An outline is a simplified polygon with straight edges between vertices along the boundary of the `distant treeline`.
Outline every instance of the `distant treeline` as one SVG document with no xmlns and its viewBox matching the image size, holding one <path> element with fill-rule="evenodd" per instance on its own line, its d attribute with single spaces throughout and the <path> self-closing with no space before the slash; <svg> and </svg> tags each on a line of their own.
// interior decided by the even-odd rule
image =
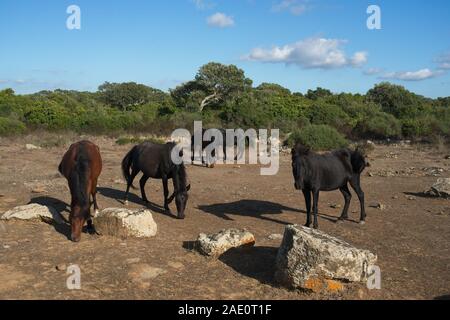
<svg viewBox="0 0 450 320">
<path fill-rule="evenodd" d="M 432 139 L 439 137 L 450 138 L 450 97 L 431 99 L 413 93 L 400 86 L 384 82 L 377 85 L 365 94 L 335 93 L 323 88 L 309 91 L 305 94 L 293 92 L 277 84 L 267 83 L 254 87 L 252 80 L 246 77 L 244 71 L 233 65 L 224 65 L 217 63 L 210 63 L 201 67 L 194 79 L 173 89 L 168 93 L 141 84 L 131 83 L 103 83 L 95 93 L 62 90 L 44 91 L 28 95 L 16 95 L 12 89 L 0 90 L 0 135 L 16 135 L 44 129 L 50 131 L 71 131 L 98 134 L 114 134 L 122 132 L 139 133 L 169 134 L 176 128 L 192 129 L 194 120 L 203 120 L 204 127 L 225 128 L 279 128 L 283 135 L 296 134 L 306 131 L 311 138 L 332 135 L 338 136 L 337 140 L 342 142 L 341 138 L 358 139 L 385 139 L 389 138 Z"/>
</svg>

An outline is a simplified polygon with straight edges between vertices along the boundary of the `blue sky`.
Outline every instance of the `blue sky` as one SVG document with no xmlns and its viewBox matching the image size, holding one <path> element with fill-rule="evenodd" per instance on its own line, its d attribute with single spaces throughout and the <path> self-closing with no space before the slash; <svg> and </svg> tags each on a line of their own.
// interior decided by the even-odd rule
<svg viewBox="0 0 450 320">
<path fill-rule="evenodd" d="M 357 92 L 364 93 L 376 83 L 385 80 L 400 84 L 415 92 L 429 97 L 450 96 L 450 2 L 446 0 L 327 0 L 183 0 L 161 1 L 137 0 L 70 0 L 1 0 L 0 5 L 0 89 L 12 87 L 18 94 L 58 88 L 95 91 L 100 84 L 106 81 L 115 82 L 135 81 L 165 90 L 192 79 L 201 65 L 211 61 L 238 65 L 257 85 L 263 82 L 278 83 L 294 91 L 302 92 L 320 86 L 336 92 Z M 369 16 L 366 11 L 370 4 L 378 5 L 381 10 L 382 30 L 369 30 L 365 24 Z M 67 7 L 73 4 L 81 8 L 81 30 L 70 30 L 66 27 Z"/>
</svg>

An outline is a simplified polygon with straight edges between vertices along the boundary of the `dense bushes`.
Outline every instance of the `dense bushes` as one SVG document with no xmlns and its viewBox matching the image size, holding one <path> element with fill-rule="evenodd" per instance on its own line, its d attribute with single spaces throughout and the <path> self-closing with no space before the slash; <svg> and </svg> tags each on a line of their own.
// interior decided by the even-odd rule
<svg viewBox="0 0 450 320">
<path fill-rule="evenodd" d="M 241 128 L 279 128 L 283 137 L 294 132 L 290 139 L 297 138 L 318 149 L 345 145 L 345 139 L 379 139 L 396 138 L 427 139 L 431 141 L 436 137 L 450 138 L 450 98 L 429 99 L 410 92 L 401 86 L 385 83 L 378 84 L 365 95 L 345 93 L 335 94 L 326 89 L 309 90 L 305 95 L 291 91 L 277 84 L 267 83 L 254 87 L 243 71 L 235 67 L 212 63 L 203 66 L 193 80 L 179 86 L 168 93 L 136 83 L 105 83 L 95 92 L 82 92 L 61 90 L 43 91 L 29 95 L 16 95 L 12 89 L 0 90 L 0 135 L 16 134 L 34 130 L 87 132 L 101 134 L 113 134 L 125 132 L 137 133 L 170 134 L 176 127 L 192 130 L 194 121 L 202 120 L 204 127 Z"/>
<path fill-rule="evenodd" d="M 26 128 L 24 124 L 21 122 L 17 120 L 1 117 L 0 118 L 0 136 L 4 136 L 15 135 L 20 134 L 24 132 Z"/>
<path fill-rule="evenodd" d="M 356 136 L 364 138 L 380 139 L 391 138 L 397 138 L 401 136 L 401 125 L 399 121 L 392 115 L 381 112 L 376 112 L 365 118 L 358 123 L 354 131 Z"/>
<path fill-rule="evenodd" d="M 290 135 L 287 140 L 287 144 L 291 147 L 295 145 L 298 142 L 313 149 L 318 151 L 323 150 L 327 150 L 344 147 L 348 145 L 348 142 L 343 135 L 339 133 L 336 129 L 327 125 L 310 125 L 305 127 L 301 130 L 296 131 Z"/>
</svg>

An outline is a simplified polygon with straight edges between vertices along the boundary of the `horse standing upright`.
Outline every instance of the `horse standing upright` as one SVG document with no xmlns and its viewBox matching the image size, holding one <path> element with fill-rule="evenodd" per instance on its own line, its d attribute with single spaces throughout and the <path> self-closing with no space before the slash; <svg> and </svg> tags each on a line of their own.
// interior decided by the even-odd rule
<svg viewBox="0 0 450 320">
<path fill-rule="evenodd" d="M 96 197 L 97 189 L 97 182 L 102 170 L 102 160 L 98 146 L 88 141 L 81 141 L 71 145 L 69 149 L 64 156 L 58 168 L 60 173 L 65 176 L 68 181 L 72 199 L 71 202 L 71 210 L 69 218 L 71 226 L 71 240 L 78 243 L 81 239 L 81 234 L 83 226 L 87 222 L 89 232 L 93 233 L 94 229 L 90 211 L 91 204 L 90 199 L 90 194 L 92 196 L 95 212 L 98 213 L 98 206 Z"/>
<path fill-rule="evenodd" d="M 352 196 L 348 187 L 348 182 L 357 194 L 360 202 L 361 210 L 360 224 L 364 224 L 366 216 L 364 201 L 364 193 L 361 188 L 360 181 L 360 175 L 367 166 L 370 166 L 365 157 L 358 149 L 355 151 L 348 149 L 337 150 L 323 155 L 314 153 L 301 144 L 297 144 L 292 150 L 292 160 L 293 174 L 295 181 L 295 189 L 303 191 L 307 210 L 307 219 L 306 226 L 310 228 L 311 222 L 311 192 L 313 197 L 314 228 L 318 229 L 318 204 L 320 191 L 331 191 L 339 189 L 343 194 L 345 201 L 345 205 L 341 216 L 339 220 L 342 221 L 348 219 L 348 210 Z"/>
<path fill-rule="evenodd" d="M 149 178 L 162 179 L 164 191 L 164 208 L 170 214 L 169 204 L 175 199 L 177 209 L 178 219 L 185 219 L 185 210 L 188 199 L 188 192 L 191 186 L 187 184 L 187 177 L 184 163 L 176 164 L 172 161 L 171 155 L 172 151 L 177 145 L 172 142 L 165 144 L 157 144 L 149 142 L 145 142 L 134 147 L 124 158 L 122 162 L 122 169 L 123 175 L 127 182 L 127 187 L 125 197 L 125 204 L 127 204 L 130 187 L 134 188 L 133 181 L 138 174 L 142 171 L 143 175 L 140 181 L 141 194 L 143 201 L 147 204 L 149 203 L 145 191 L 145 185 Z M 173 195 L 169 198 L 168 180 L 173 179 L 174 191 Z"/>
</svg>

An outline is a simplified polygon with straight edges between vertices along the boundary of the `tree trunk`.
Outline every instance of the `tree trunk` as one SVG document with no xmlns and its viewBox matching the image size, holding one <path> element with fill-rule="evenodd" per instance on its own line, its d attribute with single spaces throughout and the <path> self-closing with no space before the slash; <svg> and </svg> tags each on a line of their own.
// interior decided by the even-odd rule
<svg viewBox="0 0 450 320">
<path fill-rule="evenodd" d="M 219 98 L 218 94 L 217 93 L 213 93 L 215 94 L 210 95 L 206 97 L 205 97 L 201 103 L 200 108 L 200 112 L 202 112 L 206 106 L 207 106 L 213 102 L 217 101 Z"/>
</svg>

